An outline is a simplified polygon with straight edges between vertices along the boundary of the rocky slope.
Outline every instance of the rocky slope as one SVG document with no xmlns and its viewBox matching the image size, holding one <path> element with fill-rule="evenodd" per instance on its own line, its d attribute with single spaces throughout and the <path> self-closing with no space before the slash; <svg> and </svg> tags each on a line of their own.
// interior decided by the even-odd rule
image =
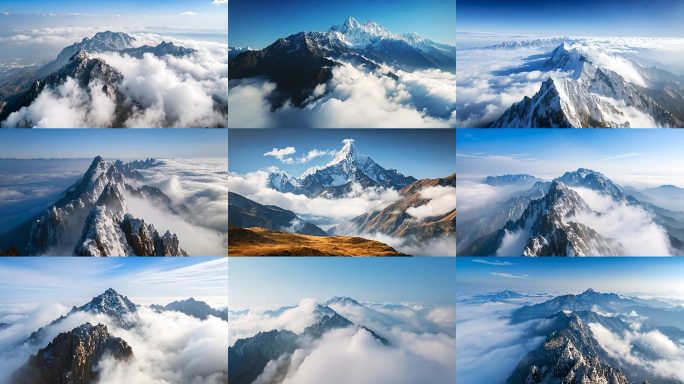
<svg viewBox="0 0 684 384">
<path fill-rule="evenodd" d="M 30 384 L 43 383 L 66 384 L 85 384 L 96 383 L 98 379 L 98 363 L 105 357 L 123 360 L 132 358 L 133 352 L 130 346 L 122 339 L 111 335 L 106 326 L 102 324 L 94 325 L 86 323 L 68 332 L 61 333 L 44 348 L 31 357 L 27 363 L 16 371 L 8 381 L 13 384 Z"/>
<path fill-rule="evenodd" d="M 261 228 L 241 228 L 230 225 L 228 241 L 228 256 L 235 256 L 406 256 L 391 247 L 383 243 L 358 237 L 336 236 L 309 236 L 273 231 Z"/>
<path fill-rule="evenodd" d="M 258 227 L 266 229 L 316 236 L 327 236 L 326 232 L 314 224 L 305 221 L 300 218 L 293 212 L 271 205 L 266 206 L 262 205 L 233 192 L 229 192 L 229 224 L 244 228 L 251 227 Z"/>
<path fill-rule="evenodd" d="M 407 212 L 409 208 L 421 206 L 429 203 L 430 199 L 426 199 L 421 193 L 427 188 L 436 187 L 456 187 L 456 173 L 444 178 L 419 180 L 403 188 L 399 192 L 402 198 L 381 210 L 369 212 L 355 218 L 349 222 L 333 228 L 330 232 L 338 234 L 382 233 L 394 237 L 411 237 L 420 240 L 443 236 L 451 236 L 455 235 L 456 219 L 456 210 L 454 209 L 442 215 L 417 220 Z"/>
</svg>

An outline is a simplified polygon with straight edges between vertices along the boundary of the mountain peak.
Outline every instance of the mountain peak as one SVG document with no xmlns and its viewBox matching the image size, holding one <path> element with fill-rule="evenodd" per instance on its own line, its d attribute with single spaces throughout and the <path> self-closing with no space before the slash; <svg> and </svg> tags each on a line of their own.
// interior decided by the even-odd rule
<svg viewBox="0 0 684 384">
<path fill-rule="evenodd" d="M 76 61 L 80 61 L 87 60 L 88 58 L 87 52 L 83 49 L 79 49 L 76 53 L 69 58 L 69 62 Z"/>
<path fill-rule="evenodd" d="M 348 29 L 356 28 L 360 26 L 360 24 L 354 17 L 350 16 L 348 16 L 343 25 Z"/>
<path fill-rule="evenodd" d="M 137 306 L 126 297 L 119 294 L 116 290 L 109 288 L 102 294 L 93 298 L 90 302 L 80 307 L 73 309 L 72 312 L 88 312 L 97 314 L 101 313 L 109 316 L 116 321 L 118 325 L 129 328 L 134 325 L 131 319 L 126 319 L 130 315 L 137 313 Z"/>
<path fill-rule="evenodd" d="M 333 160 L 328 165 L 333 165 L 344 161 L 353 162 L 359 159 L 360 155 L 354 143 L 356 141 L 353 139 L 343 139 L 343 145 L 342 149 L 338 152 Z"/>
</svg>

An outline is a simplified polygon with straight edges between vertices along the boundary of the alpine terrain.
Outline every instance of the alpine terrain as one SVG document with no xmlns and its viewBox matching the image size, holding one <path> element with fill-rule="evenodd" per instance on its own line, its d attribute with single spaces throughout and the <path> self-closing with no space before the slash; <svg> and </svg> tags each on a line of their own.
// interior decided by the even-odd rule
<svg viewBox="0 0 684 384">
<path fill-rule="evenodd" d="M 120 256 L 188 256 L 181 246 L 179 238 L 168 230 L 159 228 L 130 213 L 127 202 L 132 198 L 160 208 L 172 214 L 180 214 L 176 209 L 184 209 L 174 205 L 170 197 L 156 187 L 145 184 L 145 179 L 139 171 L 160 165 L 155 159 L 125 163 L 119 160 L 109 162 L 98 156 L 93 159 L 85 174 L 62 194 L 60 198 L 42 213 L 26 221 L 7 233 L 0 235 L 3 243 L 3 248 L 14 247 L 26 255 Z"/>
<path fill-rule="evenodd" d="M 679 255 L 684 254 L 684 213 L 656 205 L 659 189 L 646 189 L 642 192 L 631 187 L 617 185 L 601 173 L 587 169 L 581 168 L 549 181 L 535 179 L 530 176 L 521 176 L 516 180 L 508 176 L 497 178 L 488 177 L 482 182 L 490 183 L 494 180 L 508 180 L 510 185 L 519 186 L 500 202 L 490 207 L 483 207 L 459 219 L 458 255 L 483 256 L 616 256 L 652 254 Z M 646 230 L 652 230 L 649 241 L 652 246 L 647 250 L 639 249 L 631 239 Z M 608 219 L 609 215 L 619 213 L 623 215 Z M 615 230 L 617 224 L 621 230 Z M 498 181 L 495 185 L 502 186 Z"/>
</svg>

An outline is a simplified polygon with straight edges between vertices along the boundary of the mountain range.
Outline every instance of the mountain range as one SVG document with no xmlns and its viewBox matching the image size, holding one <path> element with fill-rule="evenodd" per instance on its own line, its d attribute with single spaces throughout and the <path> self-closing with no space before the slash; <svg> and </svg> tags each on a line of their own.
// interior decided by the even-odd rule
<svg viewBox="0 0 684 384">
<path fill-rule="evenodd" d="M 23 343 L 37 349 L 36 353 L 31 356 L 25 364 L 20 367 L 10 376 L 9 384 L 57 383 L 82 384 L 93 384 L 98 382 L 100 373 L 99 364 L 105 357 L 123 361 L 136 358 L 135 351 L 123 338 L 111 334 L 116 331 L 104 324 L 93 324 L 86 322 L 67 331 L 60 333 L 45 345 L 45 339 L 48 334 L 47 328 L 61 326 L 65 323 L 70 324 L 76 319 L 85 314 L 102 316 L 116 327 L 127 330 L 149 325 L 141 324 L 138 314 L 138 306 L 111 288 L 84 305 L 75 307 L 65 315 L 53 321 L 36 331 Z M 193 312 L 193 308 L 210 308 L 205 302 L 190 300 L 172 303 L 164 307 L 156 306 L 158 311 L 176 311 L 180 303 L 184 303 L 183 310 Z M 212 309 L 212 316 L 221 313 L 221 318 L 227 321 L 227 314 Z M 9 351 L 0 351 L 1 354 Z"/>
<path fill-rule="evenodd" d="M 561 42 L 537 70 L 555 72 L 542 83 L 538 92 L 531 97 L 526 97 L 509 107 L 491 126 L 495 128 L 503 127 L 574 128 L 592 127 L 603 128 L 631 128 L 666 127 L 684 127 L 684 79 L 667 71 L 653 67 L 647 68 L 628 58 L 622 57 L 644 82 L 638 82 L 605 67 L 603 62 L 594 62 L 577 48 L 566 42 Z"/>
<path fill-rule="evenodd" d="M 411 71 L 422 69 L 439 69 L 453 73 L 455 69 L 455 47 L 425 39 L 414 33 L 400 35 L 392 33 L 372 20 L 362 24 L 351 16 L 342 25 L 334 25 L 326 32 L 300 32 L 279 39 L 270 45 L 260 50 L 231 48 L 229 55 L 229 79 L 242 79 L 260 76 L 265 77 L 276 83 L 280 94 L 273 99 L 273 108 L 281 107 L 287 100 L 292 100 L 296 106 L 302 107 L 314 98 L 321 96 L 312 94 L 315 88 L 331 79 L 333 69 L 343 63 L 349 63 L 366 71 L 382 70 L 381 65 L 388 65 L 392 69 L 382 71 L 387 76 L 398 80 L 395 70 Z"/>
<path fill-rule="evenodd" d="M 129 212 L 127 199 L 132 198 L 140 199 L 172 214 L 178 214 L 177 209 L 183 209 L 183 206 L 175 206 L 167 195 L 158 188 L 144 183 L 144 179 L 139 171 L 157 166 L 158 162 L 154 159 L 124 163 L 119 160 L 112 162 L 96 156 L 82 178 L 66 189 L 60 198 L 42 213 L 26 221 L 7 233 L 0 235 L 2 248 L 16 247 L 25 255 L 123 256 L 188 256 L 180 246 L 180 241 L 176 235 L 166 231 L 162 233 L 141 218 L 136 218 Z"/>
<path fill-rule="evenodd" d="M 237 340 L 228 350 L 228 362 L 229 382 L 233 384 L 252 384 L 263 373 L 267 365 L 271 364 L 280 373 L 276 376 L 284 378 L 294 353 L 312 342 L 320 341 L 326 333 L 337 329 L 354 328 L 358 331 L 368 332 L 377 342 L 380 347 L 391 348 L 391 342 L 377 333 L 361 324 L 356 324 L 338 313 L 330 307 L 333 303 L 328 304 L 317 304 L 313 310 L 313 320 L 299 335 L 287 329 L 276 329 L 265 332 L 260 332 L 253 336 Z M 348 299 L 361 306 L 356 300 Z"/>
<path fill-rule="evenodd" d="M 138 46 L 135 38 L 125 33 L 108 31 L 96 33 L 91 39 L 87 37 L 82 40 L 64 48 L 54 60 L 40 67 L 30 67 L 18 69 L 0 78 L 0 123 L 11 122 L 11 126 L 31 128 L 33 123 L 18 115 L 11 115 L 32 104 L 44 90 L 54 90 L 72 78 L 86 93 L 91 104 L 93 101 L 92 90 L 100 90 L 115 106 L 111 127 L 123 127 L 128 118 L 144 109 L 141 103 L 126 95 L 122 86 L 124 75 L 118 70 L 103 60 L 91 57 L 96 54 L 113 52 L 141 59 L 145 53 L 160 57 L 170 55 L 179 58 L 195 54 L 196 50 L 176 45 L 165 41 L 155 46 L 146 45 Z M 227 110 L 227 105 L 222 105 L 221 100 L 214 100 L 216 110 Z"/>
<path fill-rule="evenodd" d="M 642 333 L 658 332 L 680 347 L 683 333 L 681 329 L 684 312 L 680 309 L 669 307 L 654 307 L 645 300 L 625 297 L 612 293 L 602 293 L 589 289 L 582 293 L 558 296 L 537 304 L 524 305 L 515 310 L 509 318 L 510 324 L 518 327 L 528 325 L 527 338 L 539 337 L 542 341 L 528 350 L 505 381 L 510 384 L 529 383 L 609 383 L 616 384 L 639 383 L 679 383 L 677 379 L 657 369 L 648 369 L 648 363 L 671 357 L 633 340 L 630 353 L 638 355 L 640 360 L 628 359 L 606 348 L 605 339 L 599 339 L 594 330 L 599 327 L 621 337 L 637 330 Z M 635 314 L 641 315 L 639 327 L 634 328 Z"/>
<path fill-rule="evenodd" d="M 456 209 L 429 217 L 418 219 L 410 215 L 410 210 L 430 203 L 431 197 L 422 195 L 424 191 L 433 188 L 455 188 L 456 178 L 455 174 L 443 178 L 419 180 L 411 176 L 407 176 L 394 169 L 383 168 L 369 156 L 360 154 L 353 139 L 345 139 L 342 147 L 326 165 L 310 168 L 297 178 L 279 169 L 270 170 L 267 177 L 267 187 L 281 193 L 328 199 L 356 196 L 360 187 L 365 190 L 372 188 L 392 189 L 398 192 L 399 198 L 385 207 L 372 210 L 352 219 L 329 228 L 325 231 L 312 222 L 315 218 L 304 218 L 291 211 L 272 205 L 263 205 L 241 195 L 231 192 L 229 200 L 229 222 L 233 236 L 229 236 L 229 247 L 233 246 L 234 251 L 241 252 L 260 252 L 255 246 L 262 244 L 269 249 L 268 253 L 281 252 L 292 255 L 291 249 L 298 249 L 306 255 L 322 252 L 326 254 L 346 254 L 343 249 L 365 240 L 367 248 L 382 251 L 381 255 L 402 254 L 391 247 L 364 238 L 377 234 L 418 242 L 424 240 L 455 235 Z M 310 236 L 322 237 L 316 239 Z"/>
<path fill-rule="evenodd" d="M 584 188 L 593 191 L 617 204 L 644 211 L 665 234 L 672 253 L 684 254 L 683 242 L 684 238 L 684 213 L 659 207 L 632 188 L 618 186 L 603 174 L 587 169 L 581 168 L 573 172 L 568 172 L 552 181 L 537 181 L 529 188 L 513 193 L 503 201 L 493 206 L 482 208 L 475 218 L 470 216 L 459 222 L 458 255 L 486 256 L 504 253 L 508 256 L 542 256 L 594 256 L 627 255 L 633 252 L 617 239 L 601 234 L 601 229 L 581 218 L 587 215 L 599 215 L 578 192 L 577 188 Z M 515 249 L 502 247 L 505 238 L 507 246 L 516 243 Z M 652 193 L 651 189 L 644 193 Z"/>
</svg>

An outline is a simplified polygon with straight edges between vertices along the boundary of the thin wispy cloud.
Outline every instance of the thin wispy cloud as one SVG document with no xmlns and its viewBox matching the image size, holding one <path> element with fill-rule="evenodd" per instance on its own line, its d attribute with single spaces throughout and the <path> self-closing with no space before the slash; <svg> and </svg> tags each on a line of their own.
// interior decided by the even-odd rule
<svg viewBox="0 0 684 384">
<path fill-rule="evenodd" d="M 530 279 L 529 275 L 526 274 L 522 275 L 516 275 L 508 273 L 491 272 L 490 274 L 494 276 L 505 278 L 514 279 Z"/>
<path fill-rule="evenodd" d="M 331 156 L 337 153 L 333 150 L 324 150 L 314 149 L 298 157 L 293 157 L 289 155 L 293 155 L 297 152 L 295 147 L 289 146 L 291 147 L 279 148 L 274 148 L 270 151 L 263 154 L 263 156 L 268 156 L 276 158 L 282 163 L 287 165 L 300 164 L 304 164 L 322 156 Z"/>
<path fill-rule="evenodd" d="M 511 266 L 515 264 L 507 261 L 493 261 L 482 259 L 473 259 L 472 261 L 476 263 L 488 265 L 497 266 Z"/>
<path fill-rule="evenodd" d="M 628 152 L 630 153 L 619 154 L 621 155 L 609 156 L 601 159 L 601 161 L 608 161 L 625 159 L 638 157 L 643 155 L 641 154 L 643 153 L 632 152 Z"/>
</svg>

